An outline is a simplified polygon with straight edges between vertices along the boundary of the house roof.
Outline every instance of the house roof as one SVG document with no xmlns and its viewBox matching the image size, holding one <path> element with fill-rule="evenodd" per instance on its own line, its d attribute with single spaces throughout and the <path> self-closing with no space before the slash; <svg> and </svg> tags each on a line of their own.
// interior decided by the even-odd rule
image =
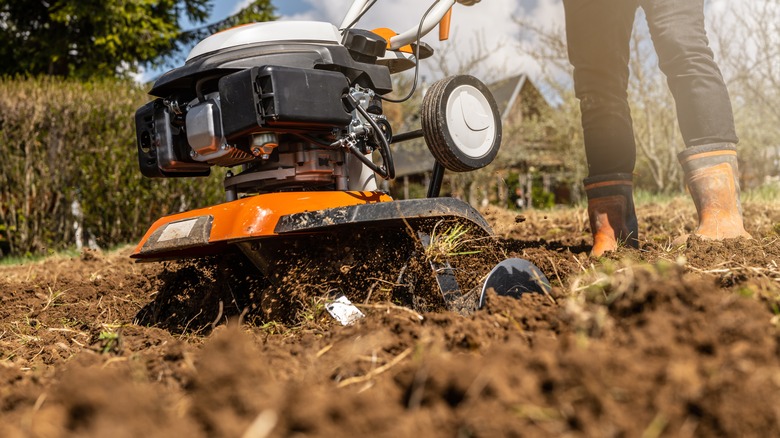
<svg viewBox="0 0 780 438">
<path fill-rule="evenodd" d="M 502 121 L 506 121 L 509 116 L 516 111 L 515 106 L 521 95 L 525 105 L 520 109 L 525 116 L 532 114 L 538 114 L 542 108 L 549 108 L 550 104 L 544 96 L 526 74 L 520 74 L 496 82 L 487 86 L 493 95 L 498 107 Z"/>
<path fill-rule="evenodd" d="M 493 83 L 488 86 L 496 102 L 502 121 L 506 119 L 518 97 L 527 80 L 527 75 L 522 74 L 511 77 Z"/>
</svg>

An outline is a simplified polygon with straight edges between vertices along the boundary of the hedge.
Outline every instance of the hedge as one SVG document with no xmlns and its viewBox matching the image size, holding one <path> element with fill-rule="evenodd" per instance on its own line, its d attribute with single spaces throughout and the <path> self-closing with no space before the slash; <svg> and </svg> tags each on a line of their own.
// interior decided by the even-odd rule
<svg viewBox="0 0 780 438">
<path fill-rule="evenodd" d="M 136 153 L 134 118 L 135 110 L 150 99 L 139 85 L 131 82 L 108 80 L 87 83 L 53 78 L 0 78 L 0 207 L 0 251 L 21 256 L 63 249 L 74 245 L 76 221 L 101 248 L 136 241 L 159 216 L 222 201 L 224 196 L 218 176 L 180 180 L 151 180 L 140 175 Z"/>
</svg>

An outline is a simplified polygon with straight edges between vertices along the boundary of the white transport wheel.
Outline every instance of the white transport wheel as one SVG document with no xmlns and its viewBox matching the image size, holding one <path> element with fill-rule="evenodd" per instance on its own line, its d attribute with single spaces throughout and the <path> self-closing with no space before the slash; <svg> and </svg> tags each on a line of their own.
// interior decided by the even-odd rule
<svg viewBox="0 0 780 438">
<path fill-rule="evenodd" d="M 501 121 L 494 98 L 486 86 L 476 78 L 466 75 L 459 75 L 439 80 L 431 86 L 423 99 L 421 117 L 423 131 L 426 142 L 433 156 L 448 170 L 458 172 L 465 172 L 479 169 L 491 163 L 499 150 L 502 134 Z"/>
</svg>

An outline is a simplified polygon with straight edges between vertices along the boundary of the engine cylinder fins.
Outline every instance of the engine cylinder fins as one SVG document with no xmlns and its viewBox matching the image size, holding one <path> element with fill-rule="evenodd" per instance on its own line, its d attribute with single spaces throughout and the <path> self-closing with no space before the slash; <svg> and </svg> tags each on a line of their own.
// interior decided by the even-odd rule
<svg viewBox="0 0 780 438">
<path fill-rule="evenodd" d="M 487 290 L 492 289 L 500 296 L 506 296 L 519 299 L 524 293 L 539 293 L 546 294 L 550 292 L 551 288 L 550 282 L 541 270 L 535 265 L 528 260 L 517 258 L 509 258 L 496 265 L 487 276 L 483 284 L 479 301 L 478 308 L 483 308 L 487 298 Z"/>
<path fill-rule="evenodd" d="M 280 190 L 313 190 L 336 185 L 339 177 L 344 176 L 345 156 L 344 151 L 313 149 L 300 143 L 282 142 L 273 147 L 266 145 L 269 155 L 266 160 L 259 161 L 250 168 L 238 174 L 225 178 L 224 183 L 225 189 L 233 189 L 242 194 L 269 192 Z M 260 138 L 257 143 L 265 140 Z M 262 154 L 264 150 L 257 151 Z"/>
<path fill-rule="evenodd" d="M 486 166 L 493 161 L 499 151 L 502 135 L 501 119 L 494 98 L 486 86 L 476 78 L 466 75 L 459 75 L 446 78 L 436 82 L 430 88 L 423 99 L 421 114 L 423 133 L 429 149 L 434 157 L 449 171 L 464 172 L 476 170 Z"/>
</svg>

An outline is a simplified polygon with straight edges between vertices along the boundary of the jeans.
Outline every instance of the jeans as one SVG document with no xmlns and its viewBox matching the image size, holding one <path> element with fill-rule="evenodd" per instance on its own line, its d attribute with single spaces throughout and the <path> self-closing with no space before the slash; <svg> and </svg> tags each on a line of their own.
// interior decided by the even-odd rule
<svg viewBox="0 0 780 438">
<path fill-rule="evenodd" d="M 591 177 L 613 173 L 632 173 L 636 162 L 636 147 L 627 96 L 629 73 L 630 41 L 636 10 L 640 5 L 645 12 L 654 46 L 659 59 L 659 67 L 665 75 L 676 105 L 678 121 L 686 147 L 718 143 L 737 143 L 731 104 L 720 70 L 714 60 L 705 31 L 703 0 L 564 0 L 569 58 L 574 70 L 575 93 L 580 101 L 585 148 Z"/>
</svg>

